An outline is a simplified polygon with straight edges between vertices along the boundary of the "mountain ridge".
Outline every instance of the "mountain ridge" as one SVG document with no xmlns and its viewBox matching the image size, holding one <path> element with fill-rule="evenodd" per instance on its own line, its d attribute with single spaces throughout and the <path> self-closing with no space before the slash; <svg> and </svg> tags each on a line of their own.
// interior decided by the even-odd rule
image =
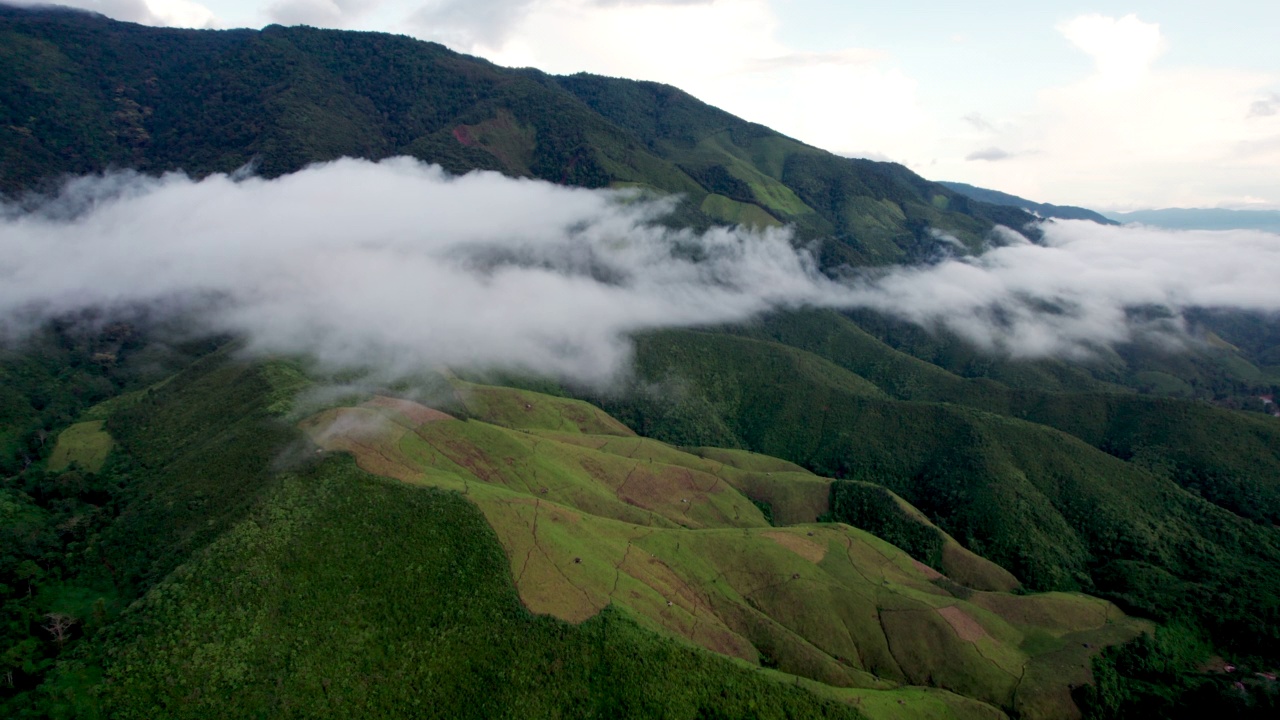
<svg viewBox="0 0 1280 720">
<path fill-rule="evenodd" d="M 1110 219 L 1123 223 L 1135 223 L 1171 229 L 1204 230 L 1258 230 L 1280 234 L 1280 210 L 1238 210 L 1214 208 L 1162 208 L 1154 209 L 1105 213 Z"/>
<path fill-rule="evenodd" d="M 966 183 L 947 181 L 939 181 L 940 185 L 975 199 L 990 203 L 1018 208 L 1035 214 L 1039 217 L 1078 220 L 1088 220 L 1106 225 L 1117 224 L 1116 220 L 1102 213 L 1076 206 L 1066 206 L 1032 201 L 1021 197 L 999 191 L 979 187 Z"/>
<path fill-rule="evenodd" d="M 0 153 L 0 192 L 12 194 L 43 186 L 63 174 L 97 173 L 118 166 L 154 173 L 179 169 L 197 177 L 214 172 L 231 173 L 251 163 L 268 178 L 343 155 L 375 159 L 406 154 L 456 173 L 485 169 L 583 187 L 640 186 L 685 198 L 671 222 L 695 226 L 744 223 L 792 225 L 800 241 L 821 240 L 824 266 L 882 264 L 927 258 L 942 248 L 932 231 L 949 232 L 972 252 L 982 248 L 994 223 L 1023 229 L 1034 219 L 1021 211 L 974 201 L 915 175 L 902 166 L 842 158 L 720 111 L 671 86 L 584 75 L 556 77 L 531 69 L 508 69 L 425 42 L 394 35 L 275 26 L 254 30 L 203 31 L 151 28 L 112 21 L 86 13 L 0 7 L 0 29 L 12 51 L 0 56 L 0 70 L 18 81 L 0 87 L 0 138 L 9 151 Z"/>
</svg>

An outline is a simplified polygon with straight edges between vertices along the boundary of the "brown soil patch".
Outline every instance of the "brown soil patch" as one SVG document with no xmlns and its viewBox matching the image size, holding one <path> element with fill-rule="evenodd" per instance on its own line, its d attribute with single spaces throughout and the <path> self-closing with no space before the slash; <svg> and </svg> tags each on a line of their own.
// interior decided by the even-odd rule
<svg viewBox="0 0 1280 720">
<path fill-rule="evenodd" d="M 637 461 L 627 467 L 615 461 L 607 465 L 594 458 L 584 458 L 579 461 L 580 466 L 598 482 L 612 489 L 619 501 L 654 512 L 689 527 L 702 527 L 707 520 L 708 507 L 706 503 L 708 496 L 730 489 L 714 476 L 677 466 Z"/>
<path fill-rule="evenodd" d="M 970 642 L 975 642 L 981 639 L 989 637 L 984 628 L 974 619 L 963 610 L 955 605 L 937 609 L 937 613 L 943 617 L 961 639 Z"/>
<path fill-rule="evenodd" d="M 827 551 L 825 546 L 801 536 L 792 533 L 780 531 L 769 531 L 761 534 L 774 541 L 780 545 L 812 563 L 819 563 L 824 559 Z"/>
<path fill-rule="evenodd" d="M 354 457 L 357 465 L 367 472 L 407 482 L 419 482 L 422 477 L 422 469 L 401 452 L 399 446 L 400 441 L 408 432 L 404 425 L 379 410 L 390 406 L 375 404 L 371 401 L 362 406 L 331 409 L 299 423 L 299 427 L 319 446 L 326 451 L 350 452 Z M 389 398 L 379 398 L 390 402 L 414 404 Z M 427 408 L 419 406 L 423 410 L 434 412 Z"/>
<path fill-rule="evenodd" d="M 456 140 L 464 146 L 471 147 L 477 144 L 477 142 L 472 136 L 467 126 L 460 125 L 454 128 L 453 133 Z"/>
<path fill-rule="evenodd" d="M 391 410 L 404 417 L 416 425 L 420 425 L 438 421 L 455 419 L 450 415 L 409 400 L 382 396 L 377 396 L 362 405 L 366 407 L 385 409 Z"/>
<path fill-rule="evenodd" d="M 935 580 L 944 577 L 943 574 L 931 567 L 913 558 L 911 561 L 918 571 L 928 579 L 931 580 Z"/>
</svg>

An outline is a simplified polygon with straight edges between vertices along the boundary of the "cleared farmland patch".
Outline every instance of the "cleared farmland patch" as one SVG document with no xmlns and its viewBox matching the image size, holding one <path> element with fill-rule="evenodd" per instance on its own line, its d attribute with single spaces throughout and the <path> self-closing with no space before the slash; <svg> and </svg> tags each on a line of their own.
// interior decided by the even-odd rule
<svg viewBox="0 0 1280 720">
<path fill-rule="evenodd" d="M 66 470 L 74 464 L 89 472 L 98 472 L 105 462 L 113 444 L 113 439 L 103 428 L 103 422 L 98 420 L 73 424 L 60 433 L 48 462 L 48 470 L 56 472 Z"/>
</svg>

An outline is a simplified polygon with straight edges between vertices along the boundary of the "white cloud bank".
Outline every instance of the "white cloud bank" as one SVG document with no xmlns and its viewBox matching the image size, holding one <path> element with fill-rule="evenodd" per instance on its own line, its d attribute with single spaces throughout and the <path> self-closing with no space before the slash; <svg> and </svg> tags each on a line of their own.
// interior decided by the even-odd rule
<svg viewBox="0 0 1280 720">
<path fill-rule="evenodd" d="M 180 27 L 204 29 L 221 27 L 221 23 L 213 11 L 194 0 L 3 0 L 7 4 L 22 6 L 40 6 L 61 5 L 98 13 L 114 19 L 146 25 Z"/>
<path fill-rule="evenodd" d="M 1092 71 L 1071 83 L 1042 88 L 1026 112 L 989 122 L 986 127 L 971 127 L 962 135 L 972 149 L 997 146 L 1018 157 L 999 163 L 974 163 L 983 156 L 971 152 L 963 162 L 957 154 L 930 173 L 1057 204 L 1078 204 L 1101 209 L 1130 209 L 1146 207 L 1222 207 L 1275 206 L 1280 200 L 1274 189 L 1280 186 L 1280 116 L 1271 112 L 1279 77 L 1276 73 L 1171 65 L 1162 58 L 1169 46 L 1159 24 L 1129 14 L 1120 18 L 1089 13 L 1057 25 L 1061 38 L 1092 61 Z"/>
<path fill-rule="evenodd" d="M 919 268 L 900 268 L 855 293 L 854 302 L 909 319 L 922 325 L 946 327 L 986 349 L 1019 357 L 1059 356 L 1080 359 L 1090 356 L 1094 351 L 1154 331 L 1164 334 L 1181 332 L 1180 312 L 1192 307 L 1227 308 L 1273 312 L 1280 311 L 1280 235 L 1255 231 L 1177 231 L 1131 226 L 1103 226 L 1087 221 L 1052 221 L 1043 224 L 1044 245 L 1019 240 L 976 257 Z M 1133 316 L 1130 311 L 1162 307 L 1174 316 L 1153 326 Z"/>
<path fill-rule="evenodd" d="M 0 317 L 12 334 L 20 317 L 28 323 L 86 307 L 195 306 L 211 329 L 245 333 L 254 351 L 314 354 L 332 363 L 406 371 L 438 365 L 521 369 L 605 384 L 627 365 L 630 333 L 645 329 L 741 321 L 771 309 L 803 305 L 876 308 L 928 325 L 947 326 L 986 348 L 1019 356 L 1079 355 L 1094 347 L 1128 339 L 1138 330 L 1125 313 L 1128 308 L 1214 306 L 1280 311 L 1280 235 L 1248 232 L 1172 232 L 1067 222 L 1047 224 L 1045 246 L 1016 241 L 975 258 L 889 271 L 842 284 L 823 276 L 785 231 L 714 230 L 702 235 L 666 229 L 653 223 L 670 205 L 619 192 L 574 189 L 487 173 L 451 178 L 436 167 L 398 158 L 378 163 L 343 159 L 270 181 L 213 176 L 198 182 L 176 174 L 154 179 L 127 174 L 76 180 L 32 211 L 11 204 L 0 208 Z"/>
<path fill-rule="evenodd" d="M 387 365 L 402 368 L 436 364 L 517 368 L 603 382 L 624 364 L 628 350 L 625 334 L 646 328 L 739 320 L 774 306 L 817 301 L 837 287 L 817 274 L 807 255 L 793 250 L 786 232 L 711 231 L 701 236 L 659 228 L 652 223 L 668 204 L 636 201 L 634 194 L 586 191 L 481 172 L 453 179 L 438 168 L 400 159 L 376 163 L 344 159 L 274 180 L 233 180 L 220 174 L 196 183 L 178 174 L 156 179 L 119 175 L 73 181 L 59 198 L 33 215 L 8 208 L 0 234 L 0 317 L 46 317 L 81 307 L 168 303 L 197 294 L 218 299 L 203 312 L 213 328 L 247 333 L 257 351 L 314 353 L 334 363 Z"/>
</svg>

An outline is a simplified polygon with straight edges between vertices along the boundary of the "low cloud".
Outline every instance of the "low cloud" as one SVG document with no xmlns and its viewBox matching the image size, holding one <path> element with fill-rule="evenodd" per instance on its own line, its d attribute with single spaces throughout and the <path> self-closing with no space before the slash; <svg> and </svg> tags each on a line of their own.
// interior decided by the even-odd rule
<svg viewBox="0 0 1280 720">
<path fill-rule="evenodd" d="M 545 0 L 429 0 L 410 15 L 406 22 L 422 37 L 440 41 L 454 47 L 470 49 L 477 45 L 492 48 L 500 47 L 531 12 L 555 4 L 579 10 L 594 8 L 696 5 L 708 4 L 714 0 L 570 0 L 556 3 Z M 283 2 L 324 2 L 328 0 L 283 0 Z"/>
<path fill-rule="evenodd" d="M 974 112 L 963 116 L 963 120 L 977 130 L 985 132 L 995 132 L 996 128 L 993 123 L 979 113 Z"/>
<path fill-rule="evenodd" d="M 701 235 L 662 228 L 654 223 L 672 203 L 642 200 L 634 194 L 574 189 L 487 173 L 450 177 L 437 167 L 401 158 L 377 163 L 345 159 L 270 181 L 216 175 L 197 182 L 176 174 L 154 179 L 126 173 L 72 181 L 58 197 L 29 210 L 4 206 L 0 228 L 0 314 L 14 331 L 16 317 L 34 322 L 82 308 L 204 304 L 200 316 L 212 329 L 246 334 L 254 351 L 313 354 L 335 365 L 374 365 L 405 372 L 436 365 L 518 369 L 603 384 L 627 363 L 629 333 L 649 328 L 737 321 L 773 307 L 821 301 L 840 287 L 818 273 L 807 253 L 794 250 L 785 231 L 713 230 Z"/>
<path fill-rule="evenodd" d="M 205 6 L 191 0 L 4 0 L 5 4 L 29 7 L 60 5 L 99 13 L 113 19 L 147 25 L 196 28 L 217 28 L 220 24 L 215 14 Z"/>
<path fill-rule="evenodd" d="M 1008 159 L 1016 156 L 1016 154 L 994 146 L 972 152 L 965 157 L 966 161 L 998 161 Z"/>
<path fill-rule="evenodd" d="M 1259 100 L 1252 103 L 1249 110 L 1248 117 L 1268 117 L 1273 116 L 1280 112 L 1280 94 L 1272 93 L 1267 99 Z"/>
<path fill-rule="evenodd" d="M 1043 223 L 1044 244 L 1032 244 L 1015 232 L 999 228 L 987 253 L 924 266 L 863 271 L 838 281 L 825 276 L 785 230 L 714 229 L 702 234 L 668 229 L 657 223 L 673 204 L 626 192 L 575 189 L 481 172 L 455 178 L 411 159 L 376 162 L 341 160 L 272 180 L 119 174 L 71 180 L 57 197 L 0 205 L 0 327 L 10 338 L 41 321 L 85 308 L 174 307 L 192 313 L 209 330 L 243 334 L 251 352 L 311 355 L 335 367 L 375 367 L 398 374 L 439 366 L 528 371 L 603 386 L 627 369 L 631 333 L 649 329 L 739 322 L 774 309 L 803 306 L 876 309 L 923 325 L 948 329 L 993 352 L 1020 357 L 1080 357 L 1151 331 L 1154 315 L 1164 336 L 1181 333 L 1180 312 L 1195 306 L 1280 311 L 1280 235 L 1258 232 L 1179 232 L 1068 221 Z"/>
<path fill-rule="evenodd" d="M 956 259 L 928 267 L 896 269 L 855 289 L 853 303 L 899 316 L 925 326 L 946 328 L 990 351 L 1026 358 L 1050 356 L 1084 360 L 1099 349 L 1153 334 L 1176 340 L 1184 331 L 1181 314 L 1190 308 L 1231 308 L 1280 313 L 1280 289 L 1275 270 L 1280 267 L 1280 235 L 1255 231 L 1170 231 L 1144 227 L 1110 227 L 1086 221 L 1051 221 L 1043 223 L 1044 244 L 1033 244 L 1005 232 L 1006 244 L 976 257 Z"/>
</svg>

